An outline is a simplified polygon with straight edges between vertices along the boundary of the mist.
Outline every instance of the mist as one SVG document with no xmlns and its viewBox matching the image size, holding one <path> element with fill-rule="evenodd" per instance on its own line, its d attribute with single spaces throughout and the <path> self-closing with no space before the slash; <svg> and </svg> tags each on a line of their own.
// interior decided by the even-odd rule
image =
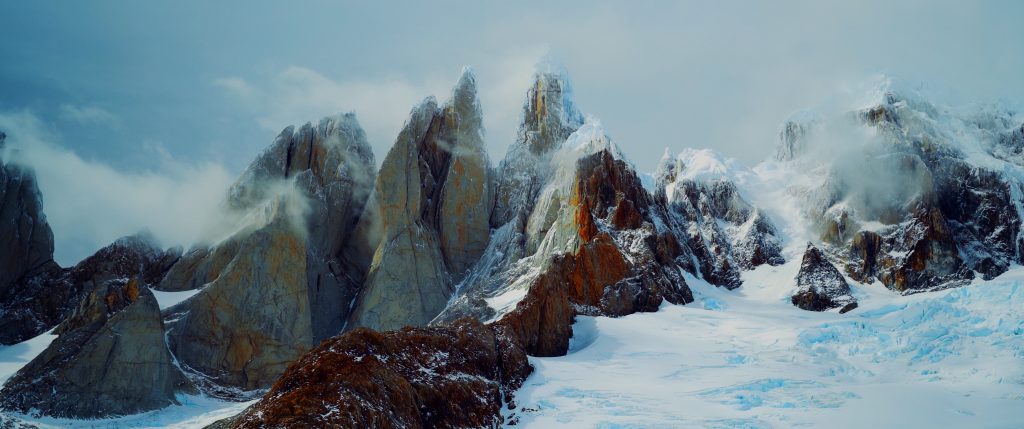
<svg viewBox="0 0 1024 429">
<path fill-rule="evenodd" d="M 355 110 L 379 161 L 383 159 L 413 106 L 430 94 L 443 100 L 466 64 L 476 69 L 489 159 L 499 161 L 512 141 L 537 60 L 553 56 L 569 72 L 580 112 L 595 116 L 640 171 L 653 171 L 664 149 L 710 148 L 751 166 L 772 155 L 778 126 L 795 111 L 824 103 L 880 72 L 955 90 L 953 103 L 1001 99 L 1016 107 L 1024 101 L 1024 56 L 1015 55 L 1024 39 L 1024 2 L 874 1 L 840 4 L 793 0 L 763 4 L 740 2 L 652 2 L 640 4 L 600 2 L 441 4 L 344 4 L 312 1 L 286 7 L 259 1 L 240 6 L 186 1 L 162 4 L 120 2 L 51 4 L 13 1 L 0 6 L 4 16 L 18 16 L 0 28 L 0 49 L 6 61 L 0 71 L 0 112 L 4 112 L 10 144 L 22 146 L 24 160 L 37 168 L 49 218 L 56 232 L 58 260 L 65 265 L 122 235 L 147 227 L 166 244 L 184 244 L 200 239 L 230 183 L 283 127 Z M 267 31 L 294 22 L 291 31 Z"/>
<path fill-rule="evenodd" d="M 185 246 L 208 239 L 221 229 L 225 218 L 221 204 L 233 179 L 224 166 L 214 163 L 185 164 L 170 158 L 161 161 L 161 168 L 155 170 L 123 171 L 100 161 L 86 160 L 62 145 L 63 139 L 29 111 L 0 114 L 0 129 L 7 133 L 7 150 L 12 161 L 33 167 L 43 196 L 44 212 L 55 237 L 55 260 L 63 266 L 70 266 L 120 237 L 148 230 L 164 246 L 180 245 Z"/>
</svg>

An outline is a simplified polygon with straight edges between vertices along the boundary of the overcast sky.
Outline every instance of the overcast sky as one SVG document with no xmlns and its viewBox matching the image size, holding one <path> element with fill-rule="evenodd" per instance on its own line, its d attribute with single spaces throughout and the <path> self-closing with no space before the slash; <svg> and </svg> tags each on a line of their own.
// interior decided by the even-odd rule
<svg viewBox="0 0 1024 429">
<path fill-rule="evenodd" d="M 752 166 L 773 149 L 779 123 L 795 111 L 820 104 L 834 93 L 881 74 L 942 89 L 952 101 L 1000 101 L 1019 107 L 1024 96 L 1024 2 L 907 1 L 853 2 L 462 2 L 273 2 L 2 2 L 0 10 L 0 128 L 7 130 L 12 145 L 45 147 L 32 153 L 45 195 L 46 211 L 57 235 L 58 263 L 71 264 L 114 238 L 148 226 L 169 243 L 187 243 L 198 222 L 173 220 L 201 216 L 251 159 L 285 126 L 340 112 L 355 111 L 381 161 L 412 105 L 430 94 L 445 99 L 464 65 L 476 69 L 492 161 L 501 160 L 513 134 L 532 71 L 541 58 L 553 58 L 569 71 L 581 110 L 600 119 L 612 137 L 641 170 L 652 170 L 665 148 L 710 147 Z"/>
</svg>

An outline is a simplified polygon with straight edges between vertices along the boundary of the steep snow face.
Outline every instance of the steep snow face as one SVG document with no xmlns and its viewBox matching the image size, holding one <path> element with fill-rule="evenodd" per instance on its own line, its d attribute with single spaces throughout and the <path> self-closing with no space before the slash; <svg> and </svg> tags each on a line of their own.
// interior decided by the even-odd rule
<svg viewBox="0 0 1024 429">
<path fill-rule="evenodd" d="M 676 223 L 684 226 L 690 246 L 697 256 L 701 276 L 714 284 L 732 288 L 741 286 L 740 270 L 748 270 L 763 264 L 778 265 L 784 261 L 776 228 L 769 218 L 757 207 L 748 202 L 747 192 L 736 185 L 758 181 L 753 173 L 735 160 L 726 158 L 711 150 L 685 149 L 675 158 L 667 151 L 658 168 L 656 175 L 658 182 L 655 192 L 661 192 Z"/>
<path fill-rule="evenodd" d="M 664 306 L 659 312 L 636 314 L 621 318 L 577 317 L 573 345 L 568 356 L 530 359 L 536 370 L 516 396 L 516 409 L 505 413 L 520 427 L 719 427 L 723 428 L 818 427 L 1014 427 L 1024 420 L 1024 269 L 1018 267 L 990 282 L 977 281 L 962 288 L 905 296 L 892 293 L 879 284 L 852 284 L 861 308 L 848 314 L 803 312 L 787 302 L 801 261 L 797 258 L 780 267 L 764 266 L 743 274 L 744 287 L 730 292 L 689 276 L 697 301 L 691 306 Z"/>
</svg>

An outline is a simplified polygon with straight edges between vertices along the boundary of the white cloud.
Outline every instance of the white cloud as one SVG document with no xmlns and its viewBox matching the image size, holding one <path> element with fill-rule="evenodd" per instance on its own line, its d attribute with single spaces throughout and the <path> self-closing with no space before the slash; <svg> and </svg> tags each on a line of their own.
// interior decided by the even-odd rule
<svg viewBox="0 0 1024 429">
<path fill-rule="evenodd" d="M 252 110 L 258 124 L 266 130 L 276 132 L 288 126 L 317 120 L 322 117 L 341 112 L 355 111 L 379 160 L 383 159 L 408 116 L 411 109 L 425 98 L 432 95 L 442 102 L 449 97 L 451 89 L 457 81 L 459 69 L 447 73 L 429 73 L 415 80 L 399 75 L 362 79 L 335 80 L 318 71 L 299 66 L 289 66 L 274 74 L 261 85 L 254 85 L 241 78 L 231 77 L 216 79 L 213 83 L 238 99 L 247 108 Z M 477 76 L 478 89 L 484 114 L 484 125 L 487 130 L 486 139 L 493 159 L 502 157 L 518 123 L 520 112 L 537 60 L 547 52 L 543 47 L 515 51 L 498 58 L 488 59 L 480 66 L 472 65 Z"/>
<path fill-rule="evenodd" d="M 247 97 L 253 94 L 254 90 L 244 79 L 237 77 L 226 77 L 213 80 L 214 85 L 218 86 L 238 96 Z"/>
<path fill-rule="evenodd" d="M 60 107 L 60 116 L 65 119 L 87 125 L 102 125 L 116 128 L 120 126 L 120 120 L 118 117 L 106 110 L 97 106 L 80 106 L 69 104 L 62 104 Z"/>
<path fill-rule="evenodd" d="M 221 227 L 226 215 L 221 205 L 226 192 L 233 182 L 233 176 L 223 165 L 211 162 L 188 163 L 177 160 L 162 142 L 143 140 L 138 146 L 158 160 L 159 167 L 153 170 L 125 171 L 100 161 L 85 159 L 66 147 L 60 135 L 29 111 L 0 112 L 0 129 L 8 134 L 7 144 L 14 160 L 34 167 L 44 199 L 44 210 L 55 236 L 57 261 L 67 267 L 120 237 L 148 229 L 166 246 L 179 245 L 186 246 L 210 238 L 211 232 Z M 218 78 L 213 84 L 228 92 L 251 110 L 261 127 L 275 132 L 288 125 L 315 121 L 326 115 L 355 110 L 380 161 L 389 149 L 412 107 L 431 94 L 444 101 L 458 78 L 458 70 L 416 81 L 397 76 L 363 80 L 336 81 L 308 68 L 293 66 L 279 71 L 264 85 L 254 85 L 239 77 Z M 512 137 L 537 59 L 544 54 L 541 48 L 506 56 L 476 69 L 492 158 L 499 160 Z M 120 119 L 99 107 L 65 105 L 60 110 L 61 117 L 83 123 L 116 125 Z"/>
<path fill-rule="evenodd" d="M 35 169 L 44 200 L 44 211 L 55 235 L 57 261 L 64 266 L 70 265 L 119 237 L 148 229 L 165 245 L 188 245 L 201 239 L 221 216 L 220 205 L 233 179 L 223 166 L 213 163 L 185 164 L 168 157 L 157 171 L 126 172 L 103 163 L 83 159 L 73 152 L 59 145 L 60 137 L 49 131 L 32 113 L 23 111 L 14 113 L 0 113 L 0 129 L 8 134 L 7 145 L 14 159 L 31 166 Z"/>
</svg>

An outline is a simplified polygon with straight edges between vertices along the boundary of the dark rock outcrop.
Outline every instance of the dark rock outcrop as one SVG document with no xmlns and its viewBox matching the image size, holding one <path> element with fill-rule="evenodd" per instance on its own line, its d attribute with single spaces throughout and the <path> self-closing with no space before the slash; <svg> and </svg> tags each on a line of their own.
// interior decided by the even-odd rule
<svg viewBox="0 0 1024 429">
<path fill-rule="evenodd" d="M 797 290 L 791 299 L 793 304 L 802 309 L 812 311 L 823 311 L 856 303 L 849 286 L 842 274 L 831 264 L 819 249 L 809 242 L 802 260 L 800 270 L 796 278 Z"/>
<path fill-rule="evenodd" d="M 0 392 L 0 408 L 19 412 L 70 418 L 91 418 L 130 414 L 159 408 L 176 403 L 175 393 L 187 388 L 185 379 L 174 364 L 164 340 L 164 329 L 156 299 L 137 276 L 129 280 L 115 279 L 96 283 L 76 309 L 54 332 L 60 336 L 45 350 L 8 381 Z"/>
<path fill-rule="evenodd" d="M 10 290 L 3 306 L 0 321 L 0 343 L 15 343 L 34 337 L 54 327 L 70 314 L 82 298 L 82 294 L 107 281 L 138 276 L 146 284 L 156 284 L 180 256 L 180 249 L 161 250 L 149 233 L 141 233 L 132 236 L 122 237 L 69 269 L 61 269 L 54 263 L 44 271 L 25 277 Z"/>
<path fill-rule="evenodd" d="M 323 343 L 289 368 L 262 400 L 233 421 L 236 428 L 288 427 L 363 427 L 388 428 L 497 427 L 502 423 L 501 410 L 531 371 L 524 352 L 513 336 L 505 334 L 500 327 L 484 325 L 474 319 L 464 319 L 446 327 L 412 328 L 382 333 L 360 328 Z"/>
<path fill-rule="evenodd" d="M 47 278 L 60 276 L 60 268 L 53 260 L 54 243 L 53 235 L 44 215 L 42 198 L 32 169 L 3 158 L 6 142 L 6 135 L 0 131 L 0 344 L 11 344 L 31 338 L 50 328 L 59 321 L 59 317 L 67 301 L 66 297 L 58 296 L 54 300 L 46 299 L 26 307 L 28 293 L 36 297 L 46 295 L 51 283 Z M 58 295 L 63 295 L 62 291 L 56 291 Z"/>
<path fill-rule="evenodd" d="M 53 261 L 54 242 L 52 232 L 44 214 L 42 198 L 32 169 L 2 158 L 6 142 L 6 135 L 0 131 L 0 297 L 7 296 L 15 283 L 24 278 L 49 269 L 56 265 Z"/>
</svg>

